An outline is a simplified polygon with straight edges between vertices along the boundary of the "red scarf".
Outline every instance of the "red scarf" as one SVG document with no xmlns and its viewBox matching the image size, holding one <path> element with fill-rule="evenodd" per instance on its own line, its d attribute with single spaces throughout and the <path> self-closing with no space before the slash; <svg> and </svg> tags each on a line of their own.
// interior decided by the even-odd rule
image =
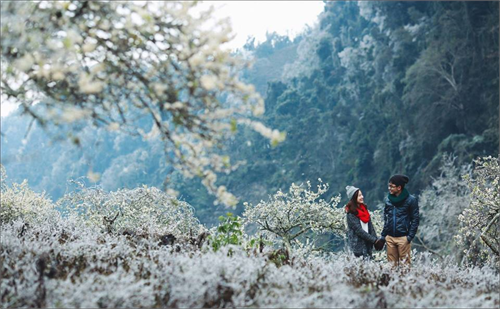
<svg viewBox="0 0 500 309">
<path fill-rule="evenodd" d="M 368 223 L 370 219 L 370 215 L 365 205 L 364 204 L 360 204 L 357 210 L 358 212 L 356 216 L 363 222 L 366 223 Z"/>
</svg>

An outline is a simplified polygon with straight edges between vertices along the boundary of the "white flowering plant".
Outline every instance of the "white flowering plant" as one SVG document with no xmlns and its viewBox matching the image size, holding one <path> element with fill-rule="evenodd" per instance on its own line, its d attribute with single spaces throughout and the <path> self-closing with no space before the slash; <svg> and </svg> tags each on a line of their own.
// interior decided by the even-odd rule
<svg viewBox="0 0 500 309">
<path fill-rule="evenodd" d="M 285 263 L 279 263 L 283 250 L 272 252 L 249 251 L 242 246 L 221 246 L 218 251 L 200 250 L 200 246 L 190 246 L 181 242 L 190 242 L 189 238 L 179 238 L 179 246 L 170 246 L 154 237 L 131 237 L 98 228 L 85 219 L 84 213 L 71 212 L 63 216 L 49 207 L 41 207 L 32 217 L 20 216 L 0 224 L 0 286 L 2 307 L 79 308 L 118 308 L 265 307 L 320 307 L 397 307 L 420 308 L 443 307 L 494 308 L 500 305 L 498 273 L 489 266 L 459 266 L 454 262 L 437 260 L 427 253 L 413 253 L 412 267 L 402 272 L 385 261 L 362 261 L 345 252 L 338 254 L 330 253 L 314 257 L 296 255 Z M 157 191 L 147 194 L 140 189 L 115 194 L 114 201 L 120 201 L 125 197 L 148 204 L 148 197 L 154 197 Z M 88 205 L 100 206 L 95 201 L 105 202 L 109 199 L 100 198 L 95 189 L 90 189 Z M 18 190 L 14 199 L 22 200 L 27 192 Z M 240 221 L 235 215 L 222 223 Z M 9 190 L 9 186 L 2 180 L 2 191 Z M 235 225 L 230 230 L 241 230 L 241 226 Z M 164 207 L 165 211 L 176 211 L 171 207 Z M 150 201 L 162 201 L 156 196 Z M 31 199 L 26 199 L 29 208 Z"/>
<path fill-rule="evenodd" d="M 239 200 L 224 187 L 216 185 L 216 173 L 232 171 L 238 164 L 232 165 L 229 158 L 220 151 L 224 143 L 237 129 L 238 125 L 250 126 L 275 145 L 284 140 L 284 133 L 268 128 L 253 118 L 264 113 L 264 102 L 252 86 L 239 81 L 238 74 L 248 63 L 230 53 L 223 45 L 232 38 L 229 20 L 214 21 L 212 8 L 201 12 L 196 6 L 196 1 L 103 2 L 102 1 L 49 1 L 1 2 L 2 33 L 1 42 L 2 66 L 1 79 L 2 101 L 19 104 L 24 112 L 44 126 L 48 124 L 72 124 L 91 119 L 93 124 L 148 139 L 160 139 L 164 144 L 166 159 L 186 177 L 199 176 L 208 190 L 217 196 L 217 201 L 233 207 Z"/>
<path fill-rule="evenodd" d="M 452 154 L 445 154 L 442 158 L 439 176 L 433 179 L 431 184 L 426 188 L 422 192 L 419 196 L 419 204 L 421 216 L 421 220 L 417 236 L 416 243 L 442 257 L 451 255 L 460 260 L 461 252 L 461 247 L 454 241 L 454 237 L 459 231 L 458 217 L 470 204 L 470 192 L 467 181 L 462 177 L 465 175 L 470 175 L 472 171 L 472 165 L 468 164 L 460 166 L 456 165 L 456 157 Z"/>
<path fill-rule="evenodd" d="M 467 182 L 471 193 L 470 198 L 470 203 L 466 209 L 458 216 L 460 228 L 456 237 L 457 241 L 464 247 L 466 261 L 473 263 L 494 263 L 499 270 L 500 268 L 500 157 L 495 157 L 489 156 L 474 160 L 475 166 L 472 176 L 465 175 L 464 178 Z"/>
<path fill-rule="evenodd" d="M 168 195 L 157 188 L 144 186 L 132 189 L 120 189 L 116 191 L 108 192 L 97 186 L 93 187 L 87 187 L 78 181 L 79 189 L 64 196 L 56 203 L 65 212 L 83 218 L 90 226 L 97 227 L 104 231 L 118 233 L 144 233 L 159 235 L 171 234 L 176 237 L 197 237 L 204 229 L 194 215 L 194 209 L 186 202 L 177 200 L 175 197 Z"/>
<path fill-rule="evenodd" d="M 50 216 L 57 212 L 53 203 L 44 193 L 36 193 L 29 188 L 27 180 L 25 180 L 21 183 L 14 183 L 10 186 L 7 185 L 7 174 L 4 167 L 0 164 L 1 187 L 0 192 L 0 223 L 4 224 L 19 219 L 23 219 L 26 223 L 31 224 L 43 219 L 46 216 Z"/>
<path fill-rule="evenodd" d="M 421 254 L 415 257 L 412 268 L 404 275 L 392 269 L 390 264 L 371 261 L 360 262 L 351 255 L 343 253 L 308 259 L 296 258 L 293 263 L 278 266 L 264 254 L 250 255 L 242 248 L 232 247 L 233 253 L 228 255 L 228 246 L 216 251 L 177 251 L 150 241 L 132 242 L 120 235 L 104 234 L 71 218 L 59 220 L 54 224 L 41 224 L 33 227 L 19 237 L 22 221 L 0 226 L 0 231 L 3 236 L 0 251 L 3 267 L 0 279 L 2 307 L 94 308 L 103 307 L 123 308 L 182 307 L 278 307 L 323 308 L 352 306 L 357 308 L 386 307 L 430 308 L 441 307 L 495 308 L 500 303 L 498 275 L 487 267 L 462 268 L 450 263 L 443 263 Z"/>
<path fill-rule="evenodd" d="M 344 211 L 336 207 L 340 200 L 340 196 L 335 196 L 328 202 L 320 198 L 328 189 L 328 184 L 324 184 L 320 178 L 316 193 L 311 190 L 311 183 L 308 181 L 305 186 L 301 185 L 292 184 L 287 194 L 280 190 L 267 201 L 262 201 L 256 205 L 244 203 L 245 209 L 243 216 L 247 220 L 247 224 L 256 224 L 260 233 L 276 243 L 284 245 L 287 250 L 292 251 L 293 247 L 302 248 L 311 248 L 308 251 L 315 249 L 315 244 L 309 244 L 307 238 L 303 239 L 306 234 L 315 240 L 317 238 L 312 235 L 324 234 L 328 232 L 334 233 L 344 237 L 345 233 L 344 219 L 345 215 Z"/>
</svg>

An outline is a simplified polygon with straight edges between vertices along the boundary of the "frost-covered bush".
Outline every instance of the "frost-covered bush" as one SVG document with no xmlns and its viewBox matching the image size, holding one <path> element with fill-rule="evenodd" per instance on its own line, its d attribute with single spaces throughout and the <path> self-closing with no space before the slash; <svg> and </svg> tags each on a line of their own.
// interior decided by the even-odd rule
<svg viewBox="0 0 500 309">
<path fill-rule="evenodd" d="M 121 207 L 128 207 L 132 200 L 139 208 L 124 222 L 128 224 L 149 222 L 158 231 L 162 228 L 157 221 L 141 221 L 140 209 L 147 213 L 156 201 L 160 210 L 172 209 L 173 204 L 164 203 L 169 197 L 153 188 L 141 188 L 108 193 L 98 192 L 98 188 L 84 188 L 66 199 L 83 207 L 69 212 L 64 216 L 33 213 L 34 218 L 20 216 L 0 225 L 0 303 L 2 308 L 23 307 L 68 308 L 125 308 L 258 307 L 328 308 L 333 307 L 373 308 L 377 307 L 420 308 L 443 307 L 491 308 L 500 306 L 498 272 L 488 266 L 459 266 L 451 260 L 438 261 L 428 254 L 415 254 L 411 268 L 398 270 L 385 261 L 365 261 L 346 253 L 304 257 L 295 254 L 284 263 L 277 263 L 273 247 L 266 247 L 262 250 L 247 250 L 242 246 L 221 246 L 218 251 L 202 250 L 188 238 L 178 238 L 174 244 L 146 233 L 125 234 L 109 232 L 88 222 L 97 222 Z M 295 197 L 307 200 L 317 203 L 318 194 L 327 190 L 323 184 L 316 193 L 311 193 L 310 188 Z M 230 220 L 224 220 L 223 225 L 229 225 L 240 220 L 232 215 Z M 241 231 L 241 226 L 236 225 L 224 232 Z M 161 211 L 148 214 L 162 216 Z M 2 183 L 2 190 L 9 188 Z M 177 233 L 187 232 L 178 228 Z"/>
<path fill-rule="evenodd" d="M 454 240 L 454 237 L 459 230 L 458 217 L 462 211 L 470 204 L 470 191 L 466 181 L 462 176 L 471 174 L 471 165 L 456 166 L 454 155 L 448 154 L 443 156 L 440 174 L 437 178 L 433 179 L 432 184 L 422 191 L 419 197 L 421 220 L 419 228 L 419 237 L 423 240 L 424 245 L 438 252 L 442 255 L 451 255 L 456 256 L 461 251 Z"/>
<path fill-rule="evenodd" d="M 383 211 L 384 204 L 380 204 L 375 207 L 378 209 L 370 210 L 369 209 L 370 214 L 370 218 L 374 227 L 377 236 L 380 236 L 384 226 Z M 374 250 L 373 249 L 372 255 L 375 261 L 386 261 L 387 259 L 387 255 L 385 250 L 378 251 Z M 347 217 L 344 221 L 345 227 L 347 231 Z M 346 240 L 346 238 L 343 239 Z"/>
<path fill-rule="evenodd" d="M 360 260 L 348 254 L 334 254 L 308 259 L 294 257 L 289 264 L 279 267 L 268 257 L 268 252 L 258 253 L 248 252 L 237 247 L 223 247 L 217 252 L 165 246 L 146 238 L 132 239 L 126 236 L 105 233 L 87 225 L 78 217 L 71 216 L 33 226 L 20 235 L 23 224 L 20 220 L 1 226 L 2 242 L 0 249 L 1 268 L 0 285 L 2 307 L 123 308 L 142 308 L 163 307 L 176 308 L 197 307 L 264 307 L 323 308 L 340 307 L 369 308 L 380 307 L 417 308 L 442 307 L 493 308 L 500 304 L 498 275 L 487 267 L 481 268 L 475 267 L 461 268 L 452 263 L 441 263 L 424 254 L 416 256 L 411 269 L 405 273 L 391 269 L 391 264 Z"/>
<path fill-rule="evenodd" d="M 0 192 L 1 196 L 0 201 L 0 223 L 10 222 L 19 218 L 23 219 L 28 223 L 38 220 L 46 216 L 50 216 L 55 215 L 56 211 L 52 202 L 44 193 L 39 194 L 30 189 L 26 179 L 21 183 L 14 183 L 9 187 L 6 182 L 7 176 L 4 166 L 0 164 L 1 184 Z"/>
<path fill-rule="evenodd" d="M 500 157 L 497 158 L 489 156 L 474 160 L 475 166 L 472 177 L 466 175 L 465 179 L 471 192 L 470 201 L 470 205 L 458 216 L 460 228 L 457 237 L 457 241 L 464 246 L 467 260 L 475 264 L 480 264 L 484 262 L 491 263 L 496 263 L 497 268 L 500 269 Z"/>
<path fill-rule="evenodd" d="M 323 184 L 320 178 L 317 192 L 312 191 L 310 182 L 307 182 L 307 186 L 292 184 L 287 194 L 280 190 L 267 201 L 262 201 L 256 205 L 245 203 L 245 210 L 243 215 L 250 224 L 257 224 L 260 233 L 276 243 L 284 245 L 289 251 L 294 247 L 307 248 L 313 249 L 316 244 L 309 244 L 308 241 L 300 238 L 306 234 L 313 235 L 323 234 L 329 232 L 345 235 L 344 219 L 345 215 L 343 209 L 336 208 L 340 200 L 340 196 L 333 197 L 329 202 L 319 198 L 328 190 L 328 184 Z"/>
<path fill-rule="evenodd" d="M 381 209 L 383 206 L 384 205 L 380 205 L 379 209 L 376 209 L 372 211 L 370 211 L 370 218 L 372 222 L 377 235 L 380 235 L 383 229 L 384 224 L 383 213 Z M 347 222 L 346 224 L 346 229 L 347 227 Z"/>
<path fill-rule="evenodd" d="M 99 227 L 109 232 L 134 232 L 141 231 L 159 234 L 171 234 L 177 236 L 197 236 L 202 228 L 198 220 L 194 215 L 193 208 L 187 203 L 168 195 L 157 188 L 145 186 L 133 189 L 120 189 L 116 191 L 108 192 L 99 187 L 86 187 L 79 182 L 79 190 L 66 195 L 58 201 L 58 205 L 67 212 L 73 213 L 84 218 L 90 224 L 95 227 Z"/>
</svg>

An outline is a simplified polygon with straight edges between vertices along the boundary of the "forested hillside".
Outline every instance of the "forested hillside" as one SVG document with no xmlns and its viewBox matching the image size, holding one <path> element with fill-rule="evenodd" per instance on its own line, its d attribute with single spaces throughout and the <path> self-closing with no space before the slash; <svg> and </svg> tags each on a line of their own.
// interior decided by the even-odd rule
<svg viewBox="0 0 500 309">
<path fill-rule="evenodd" d="M 287 139 L 275 148 L 255 132 L 239 127 L 238 133 L 226 146 L 233 161 L 247 161 L 233 173 L 220 175 L 218 179 L 243 201 L 256 202 L 274 192 L 291 184 L 320 178 L 331 186 L 330 195 L 340 194 L 349 183 L 364 189 L 368 203 L 375 204 L 383 198 L 389 176 L 395 172 L 410 175 L 409 189 L 416 193 L 424 189 L 438 173 L 444 153 L 455 153 L 457 165 L 468 164 L 476 156 L 495 155 L 498 151 L 499 130 L 498 109 L 498 3 L 491 2 L 327 2 L 316 27 L 309 29 L 292 41 L 287 37 L 270 34 L 265 42 L 256 45 L 251 39 L 240 52 L 253 59 L 253 67 L 243 72 L 242 77 L 265 96 L 266 113 L 261 119 L 265 124 L 287 132 Z M 89 169 L 101 176 L 98 183 L 105 189 L 133 188 L 141 184 L 161 187 L 166 176 L 183 199 L 194 205 L 202 222 L 215 222 L 213 199 L 197 179 L 185 180 L 165 162 L 163 150 L 159 142 L 130 138 L 101 128 L 83 127 L 77 134 L 54 129 L 48 135 L 35 124 L 24 138 L 30 119 L 11 116 L 2 119 L 2 160 L 13 182 L 27 179 L 32 187 L 39 191 L 45 190 L 55 200 L 69 190 L 67 180 L 88 175 Z M 216 213 L 224 212 L 224 206 L 218 206 Z M 241 202 L 236 212 L 242 211 Z"/>
<path fill-rule="evenodd" d="M 354 184 L 366 190 L 369 202 L 381 200 L 386 190 L 387 180 L 392 173 L 405 173 L 411 177 L 410 190 L 420 191 L 437 175 L 442 156 L 446 151 L 458 155 L 458 164 L 469 163 L 475 156 L 488 154 L 495 155 L 498 151 L 498 4 L 489 2 L 403 2 L 399 3 L 385 2 L 332 2 L 327 3 L 318 28 L 301 42 L 299 59 L 285 71 L 285 80 L 270 83 L 267 93 L 265 118 L 267 123 L 287 132 L 287 141 L 275 149 L 269 149 L 250 138 L 253 146 L 239 151 L 251 163 L 248 168 L 237 172 L 239 192 L 260 197 L 261 188 L 278 189 L 293 181 L 321 178 L 339 193 L 348 184 Z M 244 193 L 249 183 L 255 183 L 256 189 Z"/>
</svg>

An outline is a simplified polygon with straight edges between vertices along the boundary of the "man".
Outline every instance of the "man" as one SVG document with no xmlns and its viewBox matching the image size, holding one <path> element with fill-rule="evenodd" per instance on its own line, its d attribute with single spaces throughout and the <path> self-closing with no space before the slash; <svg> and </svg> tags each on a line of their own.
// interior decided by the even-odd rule
<svg viewBox="0 0 500 309">
<path fill-rule="evenodd" d="M 397 265 L 403 262 L 410 264 L 411 242 L 415 236 L 419 225 L 419 211 L 417 199 L 406 190 L 405 185 L 409 182 L 409 178 L 404 175 L 395 175 L 390 178 L 388 186 L 389 194 L 385 199 L 384 218 L 384 227 L 380 237 L 386 242 L 387 248 L 387 259 Z"/>
</svg>

